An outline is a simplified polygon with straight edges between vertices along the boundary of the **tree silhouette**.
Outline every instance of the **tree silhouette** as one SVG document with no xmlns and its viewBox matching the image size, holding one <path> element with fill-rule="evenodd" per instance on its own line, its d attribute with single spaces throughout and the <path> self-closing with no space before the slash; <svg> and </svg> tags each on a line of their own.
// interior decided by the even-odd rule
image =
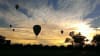
<svg viewBox="0 0 100 56">
<path fill-rule="evenodd" d="M 0 44 L 1 46 L 6 45 L 10 45 L 10 40 L 5 40 L 5 36 L 0 35 Z"/>
<path fill-rule="evenodd" d="M 84 45 L 84 41 L 86 40 L 83 40 L 87 37 L 83 36 L 82 36 L 80 32 L 79 33 L 75 35 L 74 32 L 75 31 L 73 31 L 69 33 L 69 36 L 71 36 L 73 40 L 74 44 L 72 42 L 73 45 L 78 43 L 80 43 L 78 44 L 83 46 Z"/>
<path fill-rule="evenodd" d="M 98 34 L 94 36 L 92 42 L 96 44 L 97 46 L 100 45 L 100 34 Z"/>
<path fill-rule="evenodd" d="M 73 37 L 74 35 L 74 31 L 73 31 L 69 33 L 69 36 Z"/>
<path fill-rule="evenodd" d="M 72 40 L 70 38 L 66 38 L 65 40 L 65 44 L 67 42 L 69 42 Z"/>
</svg>

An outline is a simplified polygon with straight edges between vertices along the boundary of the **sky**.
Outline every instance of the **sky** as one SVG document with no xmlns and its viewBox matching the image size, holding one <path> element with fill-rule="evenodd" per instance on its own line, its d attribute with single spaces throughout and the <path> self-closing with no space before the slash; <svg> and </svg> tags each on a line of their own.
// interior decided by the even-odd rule
<svg viewBox="0 0 100 56">
<path fill-rule="evenodd" d="M 100 0 L 0 0 L 0 34 L 5 36 L 8 38 L 6 39 L 11 39 L 13 43 L 21 43 L 25 44 L 25 40 L 27 44 L 28 43 L 39 43 L 46 44 L 50 45 L 59 43 L 61 43 L 57 45 L 61 45 L 66 37 L 68 36 L 68 32 L 69 32 L 76 28 L 78 28 L 81 30 L 77 30 L 83 32 L 86 36 L 90 34 L 90 35 L 92 34 L 93 36 L 93 33 L 90 33 L 92 31 L 93 32 L 93 28 L 98 27 L 100 27 L 100 10 Z M 41 34 L 40 32 L 39 39 L 37 40 L 31 40 L 35 38 L 35 36 L 32 29 L 33 25 L 34 25 L 37 24 L 41 25 L 42 29 Z M 16 30 L 16 32 L 12 32 L 10 28 L 9 29 L 9 24 L 12 24 Z M 62 36 L 59 32 L 62 28 L 65 32 L 66 33 Z M 16 9 L 15 6 L 17 4 L 19 5 L 19 9 Z M 49 38 L 50 39 L 60 39 L 58 40 L 44 40 Z M 45 39 L 43 40 L 38 40 L 40 39 Z M 90 37 L 89 35 L 88 37 Z M 28 39 L 30 40 L 27 40 Z"/>
</svg>

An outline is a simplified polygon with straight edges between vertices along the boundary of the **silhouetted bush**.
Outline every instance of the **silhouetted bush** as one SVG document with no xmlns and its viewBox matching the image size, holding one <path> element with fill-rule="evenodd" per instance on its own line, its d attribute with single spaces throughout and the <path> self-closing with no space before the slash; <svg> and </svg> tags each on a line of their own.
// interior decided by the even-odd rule
<svg viewBox="0 0 100 56">
<path fill-rule="evenodd" d="M 100 46 L 100 35 L 98 34 L 94 36 L 92 42 L 93 42 L 98 46 Z"/>
</svg>

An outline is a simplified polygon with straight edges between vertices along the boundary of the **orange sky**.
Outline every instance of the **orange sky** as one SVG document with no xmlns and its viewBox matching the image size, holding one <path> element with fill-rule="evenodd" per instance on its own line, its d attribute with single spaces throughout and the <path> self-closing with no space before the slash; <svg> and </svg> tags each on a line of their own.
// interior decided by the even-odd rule
<svg viewBox="0 0 100 56">
<path fill-rule="evenodd" d="M 77 28 L 77 31 L 76 28 L 64 28 L 63 31 L 64 29 L 64 34 L 61 34 L 60 32 L 61 28 L 54 27 L 48 28 L 47 28 L 44 26 L 42 26 L 42 29 L 37 39 L 36 39 L 34 34 L 32 28 L 14 28 L 16 29 L 15 32 L 11 31 L 11 29 L 9 28 L 0 28 L 0 35 L 6 36 L 6 39 L 10 39 L 13 44 L 16 43 L 20 43 L 24 45 L 27 44 L 40 44 L 52 46 L 53 45 L 59 46 L 63 45 L 65 46 L 69 43 L 64 43 L 64 42 L 66 38 L 70 38 L 69 34 L 68 36 L 69 32 L 74 31 L 78 32 L 80 29 Z M 81 29 L 82 32 L 81 33 L 85 35 L 85 33 L 86 33 L 87 39 L 91 40 L 94 35 L 95 35 L 95 31 L 90 28 L 89 27 L 89 30 L 87 26 L 83 26 L 83 27 L 87 27 L 87 29 L 82 28 L 84 29 Z M 96 32 L 99 33 L 99 32 L 100 31 Z M 86 32 L 84 31 L 86 30 Z"/>
</svg>

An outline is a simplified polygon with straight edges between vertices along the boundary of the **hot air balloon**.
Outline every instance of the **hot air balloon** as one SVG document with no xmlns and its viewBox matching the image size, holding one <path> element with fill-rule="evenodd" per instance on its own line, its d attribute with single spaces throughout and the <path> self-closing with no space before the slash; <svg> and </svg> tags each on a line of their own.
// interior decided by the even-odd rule
<svg viewBox="0 0 100 56">
<path fill-rule="evenodd" d="M 12 29 L 13 33 L 15 30 L 16 29 Z"/>
<path fill-rule="evenodd" d="M 39 25 L 34 25 L 33 28 L 33 32 L 35 33 L 36 37 L 38 36 L 41 30 L 41 26 Z"/>
<path fill-rule="evenodd" d="M 9 27 L 12 28 L 12 25 L 10 23 Z"/>
<path fill-rule="evenodd" d="M 18 3 L 17 5 L 16 3 L 15 8 L 18 9 L 19 7 Z"/>
<path fill-rule="evenodd" d="M 65 31 L 61 30 L 61 34 L 65 33 L 63 32 Z"/>
<path fill-rule="evenodd" d="M 13 29 L 13 25 L 10 24 L 9 26 L 12 30 L 14 33 L 15 29 Z"/>
</svg>

